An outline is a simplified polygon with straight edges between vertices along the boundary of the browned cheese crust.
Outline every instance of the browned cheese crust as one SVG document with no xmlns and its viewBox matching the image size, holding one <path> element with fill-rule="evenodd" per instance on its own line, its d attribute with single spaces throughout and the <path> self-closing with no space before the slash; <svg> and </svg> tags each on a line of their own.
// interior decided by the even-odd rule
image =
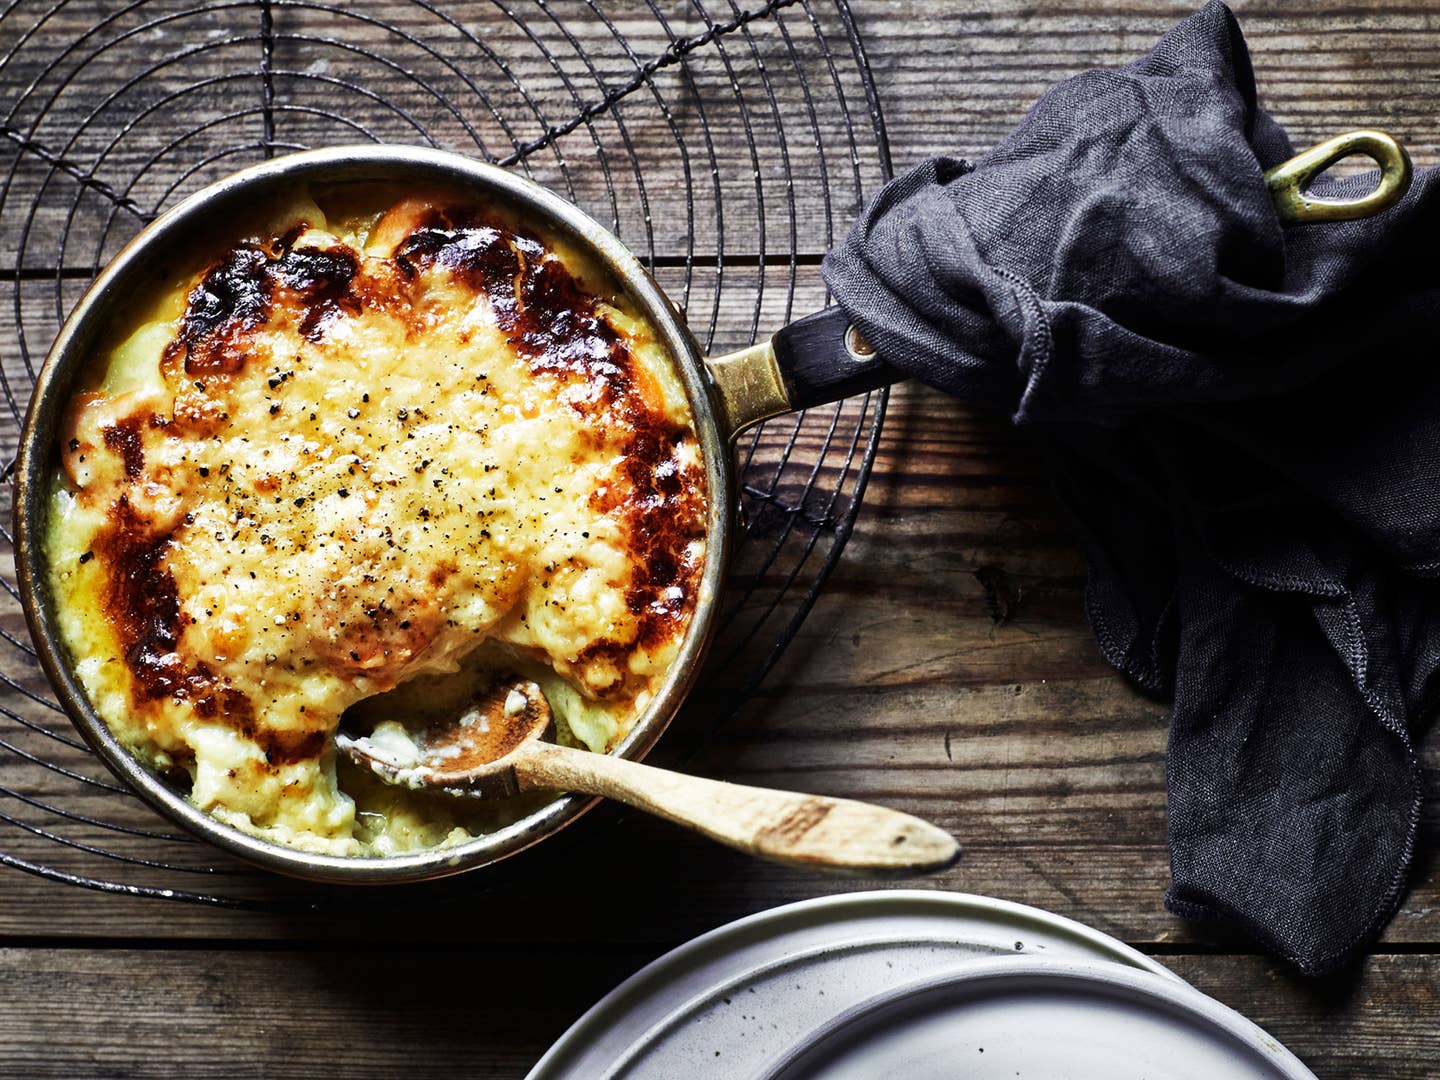
<svg viewBox="0 0 1440 1080">
<path fill-rule="evenodd" d="M 247 827 L 316 832 L 352 851 L 345 821 L 287 823 L 285 800 L 316 799 L 334 778 L 329 740 L 344 708 L 420 674 L 451 670 L 485 641 L 546 667 L 589 715 L 575 723 L 576 739 L 602 751 L 622 734 L 663 676 L 693 613 L 705 553 L 706 489 L 688 404 L 663 348 L 619 296 L 576 253 L 517 224 L 505 211 L 430 197 L 408 197 L 361 227 L 298 221 L 282 233 L 236 244 L 195 279 L 158 355 L 158 377 L 78 392 L 65 422 L 51 551 L 62 600 L 97 606 L 109 633 L 69 633 L 102 711 L 118 711 L 121 688 L 130 717 L 105 716 L 130 744 L 192 770 L 217 724 L 257 750 L 255 766 L 280 794 L 264 805 L 200 781 L 209 809 L 229 812 Z M 230 787 L 245 780 L 228 764 Z"/>
</svg>

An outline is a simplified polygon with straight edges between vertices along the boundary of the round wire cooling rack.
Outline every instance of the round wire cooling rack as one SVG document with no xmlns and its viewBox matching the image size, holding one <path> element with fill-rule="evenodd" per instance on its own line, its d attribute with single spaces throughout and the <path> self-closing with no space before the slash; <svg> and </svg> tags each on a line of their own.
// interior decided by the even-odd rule
<svg viewBox="0 0 1440 1080">
<path fill-rule="evenodd" d="M 0 282 L 13 317 L 0 324 L 0 452 L 11 459 L 35 372 L 64 317 L 102 267 L 143 224 L 202 185 L 259 159 L 316 146 L 369 141 L 414 143 L 455 150 L 512 168 L 568 197 L 624 239 L 679 304 L 708 352 L 740 347 L 826 302 L 819 259 L 891 167 L 875 86 L 845 0 L 770 0 L 744 8 L 735 1 L 494 0 L 487 4 L 408 0 L 129 0 L 12 0 L 0 14 Z M 280 906 L 270 878 L 173 831 L 108 774 L 70 728 L 35 661 L 6 557 L 0 592 L 0 864 L 90 889 L 238 907 Z M 874 454 L 887 396 L 882 392 L 766 422 L 738 444 L 742 523 L 716 638 L 697 697 L 713 722 L 738 709 L 782 653 L 814 602 L 849 537 Z M 0 521 L 9 522 L 9 487 L 4 485 Z"/>
</svg>

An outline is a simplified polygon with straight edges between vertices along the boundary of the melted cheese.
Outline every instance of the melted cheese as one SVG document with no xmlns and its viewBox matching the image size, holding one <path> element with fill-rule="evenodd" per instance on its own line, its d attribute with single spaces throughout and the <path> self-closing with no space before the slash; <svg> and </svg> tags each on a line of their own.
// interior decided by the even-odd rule
<svg viewBox="0 0 1440 1080">
<path fill-rule="evenodd" d="M 267 839 L 325 853 L 376 855 L 462 841 L 534 806 L 467 805 L 383 787 L 335 758 L 331 737 L 347 708 L 363 723 L 442 716 L 503 672 L 540 680 L 567 740 L 603 753 L 623 737 L 671 665 L 693 611 L 704 552 L 704 477 L 687 399 L 665 349 L 604 278 L 572 249 L 520 227 L 501 210 L 430 196 L 336 219 L 309 202 L 158 295 L 134 332 L 94 358 L 94 379 L 72 401 L 52 497 L 47 552 L 62 634 L 94 707 L 123 743 L 159 767 L 188 774 L 196 806 Z"/>
</svg>

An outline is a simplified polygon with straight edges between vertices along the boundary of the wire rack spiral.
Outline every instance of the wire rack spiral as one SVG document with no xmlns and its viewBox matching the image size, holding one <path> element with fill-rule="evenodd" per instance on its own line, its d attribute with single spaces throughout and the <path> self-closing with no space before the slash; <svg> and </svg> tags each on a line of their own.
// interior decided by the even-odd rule
<svg viewBox="0 0 1440 1080">
<path fill-rule="evenodd" d="M 98 271 L 143 224 L 199 187 L 253 161 L 318 145 L 378 141 L 442 146 L 510 167 L 568 197 L 624 239 L 683 308 L 702 345 L 714 352 L 743 345 L 826 302 L 818 259 L 891 169 L 883 125 L 869 69 L 844 0 L 774 0 L 743 8 L 733 0 L 516 0 L 448 5 L 427 0 L 188 0 L 13 0 L 0 14 L 0 286 L 11 318 L 0 321 L 0 451 L 10 460 L 37 367 L 66 314 Z M 74 734 L 40 673 L 24 625 L 6 551 L 0 598 L 0 864 L 93 889 L 232 906 L 262 906 L 297 893 L 169 828 L 110 777 Z M 738 445 L 743 526 L 700 699 L 717 718 L 744 702 L 790 641 L 841 553 L 857 512 L 885 408 L 882 393 L 766 423 Z M 9 521 L 8 484 L 0 512 Z"/>
</svg>

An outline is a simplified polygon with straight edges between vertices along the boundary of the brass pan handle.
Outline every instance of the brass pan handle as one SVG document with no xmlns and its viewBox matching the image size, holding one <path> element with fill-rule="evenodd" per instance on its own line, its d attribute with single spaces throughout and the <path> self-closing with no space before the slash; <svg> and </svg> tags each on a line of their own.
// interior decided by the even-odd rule
<svg viewBox="0 0 1440 1080">
<path fill-rule="evenodd" d="M 769 339 L 735 353 L 709 358 L 705 361 L 718 396 L 723 428 L 731 437 L 752 424 L 769 417 L 830 402 L 890 385 L 905 376 L 886 365 L 840 307 L 829 307 L 788 324 Z"/>
<path fill-rule="evenodd" d="M 1374 130 L 1358 130 L 1337 136 L 1314 146 L 1266 172 L 1265 176 L 1281 225 L 1352 220 L 1371 216 L 1393 205 L 1408 190 L 1412 177 L 1412 166 L 1406 150 L 1390 135 Z M 1381 174 L 1377 186 L 1367 195 L 1351 200 L 1322 199 L 1308 194 L 1305 189 L 1319 173 L 1342 159 L 1358 154 L 1370 157 L 1380 166 Z"/>
<path fill-rule="evenodd" d="M 887 385 L 902 377 L 877 355 L 839 308 L 829 308 L 784 327 L 774 337 L 737 352 L 705 360 L 717 395 L 723 428 L 729 437 L 766 418 Z M 1401 198 L 1411 183 L 1412 167 L 1406 151 L 1393 137 L 1379 131 L 1357 130 L 1332 138 L 1307 150 L 1264 173 L 1280 222 L 1285 225 L 1364 218 L 1386 209 Z M 1308 195 L 1305 189 L 1318 174 L 1341 159 L 1357 154 L 1371 157 L 1381 168 L 1380 182 L 1370 193 L 1353 200 L 1324 199 Z"/>
</svg>

